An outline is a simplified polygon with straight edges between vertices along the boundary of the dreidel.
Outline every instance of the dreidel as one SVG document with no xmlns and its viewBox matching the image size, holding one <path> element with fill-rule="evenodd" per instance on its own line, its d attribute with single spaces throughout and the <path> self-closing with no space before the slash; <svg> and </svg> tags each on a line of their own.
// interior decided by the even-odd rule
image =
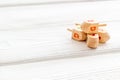
<svg viewBox="0 0 120 80">
<path fill-rule="evenodd" d="M 81 30 L 85 32 L 86 33 L 91 33 L 89 34 L 93 33 L 92 34 L 98 33 L 98 27 L 105 26 L 107 25 L 105 24 L 99 24 L 97 21 L 93 20 L 86 20 L 88 21 L 84 21 L 81 25 Z"/>
<path fill-rule="evenodd" d="M 97 47 L 99 44 L 99 38 L 98 34 L 88 34 L 87 37 L 87 46 L 91 48 L 97 48 Z"/>
<path fill-rule="evenodd" d="M 88 35 L 79 29 L 68 29 L 68 31 L 72 32 L 72 39 L 79 41 L 83 41 L 86 40 L 87 36 Z"/>
<path fill-rule="evenodd" d="M 85 21 L 81 24 L 75 24 L 77 28 L 78 29 L 67 29 L 72 32 L 72 39 L 79 41 L 83 41 L 86 40 L 87 44 L 88 47 L 93 48 L 97 48 L 99 44 L 100 43 L 104 43 L 110 39 L 110 37 L 108 33 L 104 30 L 103 30 L 98 27 L 106 26 L 106 24 L 101 24 L 97 22 L 94 20 L 89 20 Z"/>
<path fill-rule="evenodd" d="M 107 33 L 108 32 L 102 29 L 99 29 L 98 33 L 99 37 L 99 41 L 100 43 L 104 43 L 110 39 L 110 35 Z"/>
</svg>

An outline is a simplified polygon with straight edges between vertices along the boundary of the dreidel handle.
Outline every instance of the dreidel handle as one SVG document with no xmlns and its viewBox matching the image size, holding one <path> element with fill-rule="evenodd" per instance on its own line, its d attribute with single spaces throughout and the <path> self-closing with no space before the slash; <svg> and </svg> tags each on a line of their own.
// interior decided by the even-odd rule
<svg viewBox="0 0 120 80">
<path fill-rule="evenodd" d="M 107 26 L 107 24 L 99 24 L 98 26 L 100 27 Z M 79 26 L 82 24 L 77 23 L 74 25 Z"/>
<path fill-rule="evenodd" d="M 76 23 L 75 24 L 76 26 L 80 26 L 82 24 Z"/>
<path fill-rule="evenodd" d="M 99 27 L 103 27 L 108 25 L 107 24 L 99 24 Z"/>
<path fill-rule="evenodd" d="M 67 28 L 68 31 L 72 32 L 74 30 Z"/>
</svg>

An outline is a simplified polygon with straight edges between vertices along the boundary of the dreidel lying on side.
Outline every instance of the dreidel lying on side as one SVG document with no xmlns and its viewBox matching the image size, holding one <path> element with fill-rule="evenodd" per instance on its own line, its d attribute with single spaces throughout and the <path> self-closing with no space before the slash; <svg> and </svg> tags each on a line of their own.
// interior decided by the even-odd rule
<svg viewBox="0 0 120 80">
<path fill-rule="evenodd" d="M 80 25 L 81 29 L 82 31 L 86 33 L 91 33 L 89 34 L 94 33 L 92 34 L 97 33 L 98 33 L 98 31 L 99 27 L 106 26 L 106 24 L 99 24 L 97 21 L 93 20 L 86 20 L 88 21 L 84 21 L 81 25 L 80 24 L 76 24 L 78 26 L 79 25 Z"/>
<path fill-rule="evenodd" d="M 83 41 L 86 40 L 87 36 L 88 35 L 79 29 L 66 29 L 71 32 L 72 32 L 72 39 L 79 41 Z"/>
<path fill-rule="evenodd" d="M 101 30 L 99 29 L 98 33 L 99 37 L 99 41 L 100 43 L 104 43 L 110 39 L 110 36 L 107 31 L 106 31 L 102 29 Z"/>
</svg>

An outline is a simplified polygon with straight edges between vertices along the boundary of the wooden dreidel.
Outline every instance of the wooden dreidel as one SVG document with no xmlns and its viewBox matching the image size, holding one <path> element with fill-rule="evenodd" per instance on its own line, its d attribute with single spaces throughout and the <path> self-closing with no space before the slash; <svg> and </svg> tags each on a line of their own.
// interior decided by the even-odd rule
<svg viewBox="0 0 120 80">
<path fill-rule="evenodd" d="M 110 35 L 104 30 L 102 29 L 98 31 L 99 39 L 100 44 L 101 43 L 104 43 L 110 39 Z"/>
<path fill-rule="evenodd" d="M 106 26 L 106 24 L 99 24 L 97 21 L 93 20 L 86 20 L 88 21 L 84 21 L 81 25 L 81 29 L 86 33 L 91 33 L 89 34 L 93 33 L 92 34 L 98 33 L 98 27 L 102 26 Z"/>
<path fill-rule="evenodd" d="M 99 38 L 98 34 L 88 34 L 87 37 L 87 46 L 91 48 L 97 48 L 97 47 L 99 44 Z"/>
<path fill-rule="evenodd" d="M 72 31 L 72 39 L 79 41 L 83 41 L 86 40 L 87 36 L 86 33 L 85 33 L 79 29 L 68 29 L 71 33 Z"/>
</svg>

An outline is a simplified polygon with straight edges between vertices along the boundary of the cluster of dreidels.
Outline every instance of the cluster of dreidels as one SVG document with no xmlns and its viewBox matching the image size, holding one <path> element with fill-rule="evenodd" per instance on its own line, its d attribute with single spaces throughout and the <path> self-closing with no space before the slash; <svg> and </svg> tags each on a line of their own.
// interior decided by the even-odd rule
<svg viewBox="0 0 120 80">
<path fill-rule="evenodd" d="M 106 30 L 100 28 L 98 27 L 106 26 L 106 24 L 101 24 L 94 20 L 87 20 L 85 21 L 81 24 L 76 24 L 77 28 L 75 29 L 67 29 L 72 32 L 72 39 L 79 41 L 86 41 L 87 42 L 87 46 L 91 48 L 98 48 L 96 47 L 100 44 L 98 43 L 104 43 L 110 39 L 110 37 Z"/>
</svg>

